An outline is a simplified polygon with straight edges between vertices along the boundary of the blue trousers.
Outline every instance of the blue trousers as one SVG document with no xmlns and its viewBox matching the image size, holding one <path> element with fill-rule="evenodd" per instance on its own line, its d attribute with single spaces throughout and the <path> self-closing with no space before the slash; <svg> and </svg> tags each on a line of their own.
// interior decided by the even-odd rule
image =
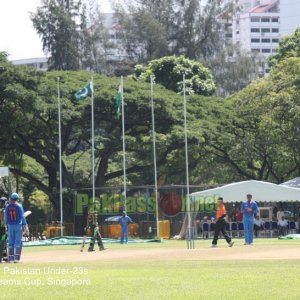
<svg viewBox="0 0 300 300">
<path fill-rule="evenodd" d="M 127 226 L 125 227 L 121 227 L 121 244 L 125 243 L 123 242 L 128 243 L 128 228 Z"/>
<path fill-rule="evenodd" d="M 254 243 L 253 242 L 253 234 L 254 218 L 245 218 L 244 216 L 243 220 L 244 230 L 245 239 L 245 243 L 250 244 Z"/>
<path fill-rule="evenodd" d="M 22 248 L 22 225 L 8 225 L 8 238 L 9 258 L 8 256 L 9 261 L 19 261 L 20 259 Z"/>
</svg>

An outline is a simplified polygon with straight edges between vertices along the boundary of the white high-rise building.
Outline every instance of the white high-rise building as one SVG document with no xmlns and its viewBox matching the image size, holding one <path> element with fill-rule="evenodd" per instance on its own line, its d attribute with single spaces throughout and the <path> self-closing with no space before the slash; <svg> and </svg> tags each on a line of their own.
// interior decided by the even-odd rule
<svg viewBox="0 0 300 300">
<path fill-rule="evenodd" d="M 300 28 L 300 1 L 298 0 L 281 0 L 280 3 L 280 31 L 281 37 L 285 36 L 285 35 L 293 33 L 299 26 Z"/>
<path fill-rule="evenodd" d="M 280 28 L 279 16 L 280 18 L 279 9 L 279 0 L 274 1 L 265 1 L 260 3 L 267 3 L 265 4 L 261 4 L 244 13 L 236 13 L 233 18 L 232 31 L 232 35 L 233 43 L 238 45 L 245 50 L 260 53 L 264 56 L 267 57 L 275 52 L 279 42 L 280 35 L 279 26 Z"/>
</svg>

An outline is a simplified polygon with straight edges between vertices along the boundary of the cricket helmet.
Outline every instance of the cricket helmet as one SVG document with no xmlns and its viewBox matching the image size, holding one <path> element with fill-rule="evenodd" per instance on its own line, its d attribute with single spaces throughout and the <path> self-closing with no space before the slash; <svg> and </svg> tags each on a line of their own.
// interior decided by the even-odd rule
<svg viewBox="0 0 300 300">
<path fill-rule="evenodd" d="M 7 198 L 5 197 L 1 197 L 0 200 L 0 206 L 1 208 L 5 207 L 7 200 Z"/>
<path fill-rule="evenodd" d="M 16 193 L 12 193 L 10 197 L 11 200 L 15 201 L 19 199 L 19 195 Z"/>
</svg>

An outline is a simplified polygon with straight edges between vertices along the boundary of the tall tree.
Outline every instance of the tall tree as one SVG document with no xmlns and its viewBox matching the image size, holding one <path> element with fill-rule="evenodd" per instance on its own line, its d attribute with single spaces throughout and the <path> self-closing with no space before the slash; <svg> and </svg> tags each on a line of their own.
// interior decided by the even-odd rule
<svg viewBox="0 0 300 300">
<path fill-rule="evenodd" d="M 91 0 L 86 4 L 84 4 L 82 9 L 81 16 L 81 35 L 82 41 L 80 46 L 82 57 L 82 69 L 86 70 L 86 69 L 95 71 L 95 72 L 109 75 L 113 74 L 114 66 L 111 61 L 111 52 L 114 52 L 116 45 L 112 40 L 109 33 L 109 29 L 105 25 L 110 19 L 110 14 L 102 14 L 100 8 L 96 0 Z"/>
<path fill-rule="evenodd" d="M 0 63 L 0 100 L 1 108 L 0 123 L 1 127 L 0 138 L 0 148 L 3 156 L 12 168 L 13 173 L 23 177 L 47 195 L 56 209 L 58 205 L 58 178 L 59 166 L 57 98 L 57 78 L 60 77 L 61 111 L 62 124 L 63 186 L 72 189 L 85 186 L 89 187 L 91 174 L 89 160 L 91 147 L 90 118 L 91 110 L 89 98 L 79 103 L 75 103 L 73 99 L 74 92 L 80 88 L 90 80 L 90 74 L 85 72 L 61 71 L 42 73 L 30 68 L 14 66 L 3 59 Z M 118 79 L 95 75 L 94 79 L 95 127 L 96 187 L 101 187 L 122 176 L 122 158 L 120 154 L 122 150 L 120 121 L 115 117 L 116 110 L 115 97 L 118 83 Z M 127 172 L 129 181 L 133 183 L 142 181 L 152 183 L 153 179 L 152 172 L 148 172 L 152 167 L 152 146 L 150 134 L 151 122 L 151 115 L 149 105 L 149 84 L 126 79 L 125 83 L 126 115 L 126 149 L 128 157 Z M 158 163 L 162 168 L 169 163 L 170 156 L 180 148 L 184 147 L 182 140 L 182 112 L 181 97 L 170 91 L 158 86 L 156 90 L 156 104 L 159 108 L 156 114 L 158 142 Z M 24 159 L 30 159 L 39 165 L 43 172 L 37 172 L 27 166 L 13 165 L 9 158 L 12 151 L 23 155 Z"/>
<path fill-rule="evenodd" d="M 80 51 L 81 37 L 81 27 L 77 20 L 78 20 L 80 16 L 81 2 L 74 0 L 41 0 L 42 2 L 41 6 L 37 8 L 36 13 L 31 13 L 31 18 L 33 25 L 43 42 L 43 49 L 49 56 L 49 70 L 78 70 L 80 67 L 81 55 Z"/>
<path fill-rule="evenodd" d="M 212 147 L 212 152 L 216 155 L 225 163 L 232 166 L 232 169 L 246 179 L 254 179 L 270 181 L 280 183 L 288 179 L 292 176 L 300 176 L 300 170 L 299 142 L 298 131 L 300 127 L 299 120 L 299 101 L 300 97 L 299 88 L 299 78 L 300 58 L 290 58 L 283 61 L 273 68 L 271 73 L 268 77 L 252 83 L 247 87 L 241 91 L 233 95 L 228 101 L 232 103 L 234 118 L 223 118 L 216 122 L 216 130 L 207 131 L 207 144 Z"/>
<path fill-rule="evenodd" d="M 126 50 L 141 61 L 145 61 L 170 54 L 184 55 L 192 59 L 205 59 L 213 55 L 222 44 L 219 32 L 219 26 L 216 20 L 217 15 L 224 10 L 225 3 L 229 1 L 215 0 L 202 2 L 197 0 L 188 0 L 184 1 L 180 0 L 155 0 L 151 1 L 147 0 L 126 0 L 124 4 L 119 6 L 116 11 L 123 31 L 123 39 Z"/>
<path fill-rule="evenodd" d="M 230 95 L 241 90 L 250 84 L 251 81 L 257 79 L 261 76 L 262 71 L 264 67 L 264 59 L 255 53 L 249 53 L 242 50 L 234 46 L 230 46 L 228 45 L 221 50 L 214 56 L 211 59 L 204 61 L 204 65 L 208 67 L 211 71 L 214 77 L 217 89 L 217 95 L 220 96 L 225 97 Z"/>
<path fill-rule="evenodd" d="M 170 21 L 172 13 L 172 7 L 174 0 L 158 1 L 127 1 L 122 5 L 117 6 L 116 11 L 116 16 L 120 25 L 119 30 L 119 36 L 128 54 L 133 60 L 138 59 L 138 61 L 144 62 L 157 57 L 163 56 L 168 54 L 168 38 L 171 29 L 169 27 L 174 22 Z"/>
</svg>

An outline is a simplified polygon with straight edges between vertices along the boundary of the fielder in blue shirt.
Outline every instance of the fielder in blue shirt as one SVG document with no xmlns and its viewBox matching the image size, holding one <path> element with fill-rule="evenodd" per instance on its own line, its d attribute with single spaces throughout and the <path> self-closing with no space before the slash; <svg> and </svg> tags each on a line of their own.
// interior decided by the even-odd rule
<svg viewBox="0 0 300 300">
<path fill-rule="evenodd" d="M 251 194 L 247 194 L 247 201 L 243 202 L 241 206 L 241 211 L 243 215 L 244 232 L 245 240 L 245 245 L 251 245 L 253 242 L 253 233 L 254 219 L 254 215 L 258 213 L 259 209 L 257 203 L 254 201 L 252 201 L 252 196 Z"/>
<path fill-rule="evenodd" d="M 125 242 L 126 245 L 128 242 L 128 224 L 130 223 L 134 223 L 130 217 L 128 215 L 127 217 L 126 211 L 123 211 L 122 216 L 119 220 L 119 224 L 121 225 L 121 244 L 123 244 Z"/>
<path fill-rule="evenodd" d="M 9 242 L 8 248 L 9 252 L 8 261 L 18 263 L 20 260 L 22 248 L 22 235 L 23 229 L 27 226 L 27 222 L 24 216 L 24 211 L 22 206 L 17 202 L 19 199 L 19 195 L 16 193 L 12 193 L 10 197 L 10 203 L 6 206 L 5 211 L 5 222 L 7 226 L 8 232 L 8 238 Z"/>
</svg>

